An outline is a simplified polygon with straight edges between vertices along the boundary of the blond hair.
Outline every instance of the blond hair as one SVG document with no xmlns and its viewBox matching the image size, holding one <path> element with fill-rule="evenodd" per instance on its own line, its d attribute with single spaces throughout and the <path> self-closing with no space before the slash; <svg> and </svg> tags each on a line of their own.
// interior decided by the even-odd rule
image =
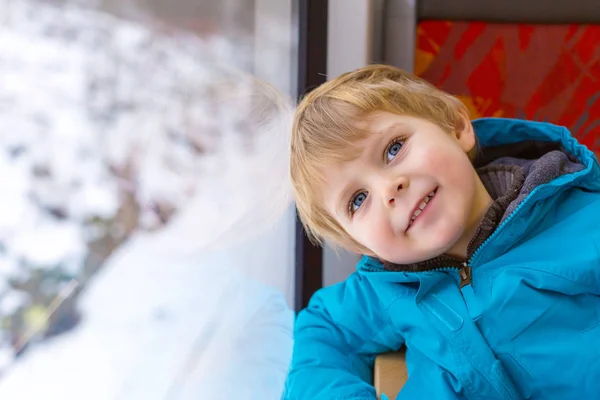
<svg viewBox="0 0 600 400">
<path fill-rule="evenodd" d="M 364 253 L 368 250 L 353 239 L 325 209 L 321 195 L 321 189 L 326 183 L 322 172 L 325 166 L 332 163 L 350 160 L 359 154 L 358 142 L 371 133 L 358 127 L 372 112 L 381 111 L 423 118 L 438 125 L 446 132 L 455 131 L 468 120 L 468 112 L 465 106 L 455 97 L 436 88 L 427 82 L 407 72 L 391 66 L 381 65 L 371 65 L 342 75 L 316 88 L 302 99 L 295 113 L 292 129 L 290 171 L 298 213 L 310 239 L 314 242 L 322 244 L 325 239 L 337 245 Z"/>
</svg>

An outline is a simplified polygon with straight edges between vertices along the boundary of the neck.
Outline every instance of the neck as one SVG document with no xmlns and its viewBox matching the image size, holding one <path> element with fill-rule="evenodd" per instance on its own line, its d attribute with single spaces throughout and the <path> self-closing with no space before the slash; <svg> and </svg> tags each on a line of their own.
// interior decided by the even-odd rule
<svg viewBox="0 0 600 400">
<path fill-rule="evenodd" d="M 488 210 L 493 203 L 493 200 L 478 175 L 476 177 L 475 198 L 472 207 L 472 209 L 477 211 L 472 214 L 472 217 L 463 233 L 459 239 L 449 250 L 447 254 L 465 259 L 468 258 L 468 249 L 469 245 L 477 233 L 480 225 Z"/>
</svg>

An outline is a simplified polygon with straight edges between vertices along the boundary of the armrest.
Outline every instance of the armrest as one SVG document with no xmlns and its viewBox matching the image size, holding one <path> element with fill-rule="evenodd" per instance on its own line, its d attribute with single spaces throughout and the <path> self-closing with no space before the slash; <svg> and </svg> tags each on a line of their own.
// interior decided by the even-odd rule
<svg viewBox="0 0 600 400">
<path fill-rule="evenodd" d="M 386 353 L 376 356 L 374 367 L 374 386 L 379 400 L 382 393 L 386 394 L 390 400 L 396 398 L 408 378 L 408 374 L 405 361 L 405 347 L 397 352 Z"/>
</svg>

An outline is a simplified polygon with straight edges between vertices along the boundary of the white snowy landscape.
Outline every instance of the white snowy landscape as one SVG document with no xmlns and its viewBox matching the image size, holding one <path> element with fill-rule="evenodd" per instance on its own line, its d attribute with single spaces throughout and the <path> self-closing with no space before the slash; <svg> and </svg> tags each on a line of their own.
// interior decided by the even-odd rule
<svg viewBox="0 0 600 400">
<path fill-rule="evenodd" d="M 184 32 L 163 32 L 73 3 L 61 4 L 31 0 L 0 0 L 0 325 L 0 399 L 143 399 L 279 399 L 291 355 L 293 314 L 289 307 L 293 284 L 293 223 L 287 167 L 290 100 L 272 87 L 236 69 L 247 56 L 244 50 L 222 37 L 200 38 Z"/>
</svg>

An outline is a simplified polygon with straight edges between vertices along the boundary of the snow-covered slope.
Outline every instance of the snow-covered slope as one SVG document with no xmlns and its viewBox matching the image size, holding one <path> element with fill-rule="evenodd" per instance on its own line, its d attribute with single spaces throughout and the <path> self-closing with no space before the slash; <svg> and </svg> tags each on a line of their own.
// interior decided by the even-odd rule
<svg viewBox="0 0 600 400">
<path fill-rule="evenodd" d="M 239 272 L 245 261 L 232 249 L 179 259 L 153 249 L 161 249 L 160 240 L 151 235 L 134 239 L 117 252 L 82 298 L 82 308 L 86 318 L 74 331 L 38 345 L 11 368 L 0 382 L 0 399 L 87 399 L 91 400 L 134 399 L 276 399 L 280 396 L 291 355 L 293 314 L 278 291 Z"/>
<path fill-rule="evenodd" d="M 0 319 L 4 324 L 32 320 L 37 328 L 40 317 L 39 297 L 50 298 L 74 277 L 85 287 L 77 303 L 82 319 L 74 330 L 46 341 L 34 341 L 21 358 L 15 361 L 9 331 L 0 329 L 0 399 L 52 399 L 277 398 L 291 351 L 292 314 L 284 299 L 292 277 L 293 216 L 287 172 L 289 105 L 286 97 L 234 68 L 243 52 L 223 39 L 204 40 L 182 33 L 163 35 L 153 30 L 75 5 L 58 7 L 32 0 L 0 0 L 0 294 Z M 92 245 L 105 237 L 119 246 L 95 275 L 89 269 Z M 124 198 L 133 203 L 129 214 L 123 212 Z"/>
</svg>

